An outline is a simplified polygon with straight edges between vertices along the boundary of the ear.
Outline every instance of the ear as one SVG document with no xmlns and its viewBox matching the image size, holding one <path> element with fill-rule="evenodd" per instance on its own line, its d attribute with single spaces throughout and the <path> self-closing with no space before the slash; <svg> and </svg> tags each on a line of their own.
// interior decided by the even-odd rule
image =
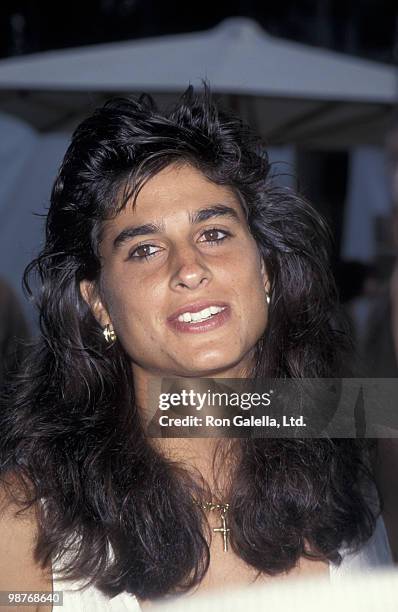
<svg viewBox="0 0 398 612">
<path fill-rule="evenodd" d="M 111 322 L 109 314 L 99 294 L 97 284 L 93 281 L 89 281 L 85 279 L 80 282 L 80 292 L 84 300 L 88 305 L 93 315 L 99 324 L 103 327 Z"/>
<path fill-rule="evenodd" d="M 271 286 L 268 274 L 266 268 L 265 263 L 263 259 L 261 259 L 261 273 L 263 281 L 265 292 L 268 293 L 270 292 Z"/>
</svg>

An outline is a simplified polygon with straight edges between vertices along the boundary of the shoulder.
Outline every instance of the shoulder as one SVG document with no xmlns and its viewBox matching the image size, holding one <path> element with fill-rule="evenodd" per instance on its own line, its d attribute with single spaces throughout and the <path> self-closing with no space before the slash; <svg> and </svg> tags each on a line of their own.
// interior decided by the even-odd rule
<svg viewBox="0 0 398 612">
<path fill-rule="evenodd" d="M 62 612 L 140 612 L 140 607 L 137 598 L 133 595 L 126 592 L 123 592 L 116 596 L 111 598 L 105 595 L 94 585 L 86 586 L 84 581 L 71 581 L 56 577 L 54 580 L 54 591 L 61 591 L 63 596 L 63 603 Z"/>
<path fill-rule="evenodd" d="M 17 502 L 20 487 L 16 478 L 8 478 L 6 484 L 0 480 L 0 591 L 52 591 L 52 579 L 51 568 L 43 569 L 35 559 L 34 553 L 38 532 L 38 525 L 36 507 L 26 509 Z M 47 606 L 40 606 L 35 609 L 42 611 L 52 609 Z"/>
<path fill-rule="evenodd" d="M 387 568 L 393 566 L 393 560 L 383 519 L 380 515 L 376 523 L 376 527 L 374 532 L 370 539 L 356 552 L 352 552 L 347 549 L 341 549 L 342 560 L 341 564 L 337 566 L 332 564 L 330 566 L 330 577 L 333 582 L 360 573 L 372 572 L 376 569 Z"/>
</svg>

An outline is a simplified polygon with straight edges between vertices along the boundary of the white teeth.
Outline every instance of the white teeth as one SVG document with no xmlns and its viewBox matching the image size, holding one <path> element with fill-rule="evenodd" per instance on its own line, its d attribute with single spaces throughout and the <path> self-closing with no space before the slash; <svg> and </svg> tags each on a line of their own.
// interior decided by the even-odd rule
<svg viewBox="0 0 398 612">
<path fill-rule="evenodd" d="M 187 323 L 200 321 L 205 320 L 214 315 L 224 310 L 226 307 L 211 306 L 206 308 L 199 312 L 193 313 L 188 312 L 184 313 L 178 317 L 178 321 Z"/>
</svg>

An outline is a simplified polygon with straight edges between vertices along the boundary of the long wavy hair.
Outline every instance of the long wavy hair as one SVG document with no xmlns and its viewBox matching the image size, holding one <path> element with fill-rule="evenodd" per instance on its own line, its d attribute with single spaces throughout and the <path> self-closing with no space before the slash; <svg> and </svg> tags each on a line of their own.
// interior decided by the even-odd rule
<svg viewBox="0 0 398 612">
<path fill-rule="evenodd" d="M 44 249 L 26 270 L 25 285 L 38 299 L 41 334 L 6 396 L 1 413 L 0 467 L 3 481 L 25 507 L 37 503 L 38 537 L 35 556 L 43 567 L 55 560 L 64 560 L 63 578 L 84 579 L 112 597 L 124 590 L 145 599 L 186 591 L 200 583 L 209 565 L 209 532 L 203 511 L 192 499 L 201 492 L 199 484 L 185 466 L 164 458 L 147 439 L 136 407 L 130 361 L 119 342 L 106 349 L 100 327 L 79 292 L 81 279 L 98 280 L 102 269 L 98 253 L 102 223 L 118 213 L 151 177 L 171 163 L 189 163 L 215 183 L 229 186 L 239 197 L 246 212 L 248 226 L 265 261 L 272 284 L 268 326 L 257 346 L 253 377 L 340 377 L 347 343 L 329 263 L 330 237 L 324 221 L 302 197 L 270 180 L 270 165 L 262 144 L 239 119 L 217 108 L 206 86 L 198 96 L 190 87 L 171 111 L 161 113 L 147 95 L 137 99 L 112 99 L 80 124 L 75 131 L 52 190 Z M 339 563 L 341 546 L 356 550 L 372 535 L 376 519 L 362 491 L 366 472 L 363 445 L 354 440 L 306 439 L 239 439 L 230 492 L 231 545 L 235 553 L 260 572 L 271 575 L 291 570 L 301 556 Z"/>
</svg>

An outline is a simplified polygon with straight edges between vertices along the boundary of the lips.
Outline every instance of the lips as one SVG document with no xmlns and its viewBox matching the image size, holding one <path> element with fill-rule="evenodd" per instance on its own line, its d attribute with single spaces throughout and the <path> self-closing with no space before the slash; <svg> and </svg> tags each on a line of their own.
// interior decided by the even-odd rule
<svg viewBox="0 0 398 612">
<path fill-rule="evenodd" d="M 175 331 L 187 333 L 202 333 L 219 327 L 228 321 L 231 315 L 231 311 L 230 307 L 227 303 L 218 301 L 201 301 L 196 303 L 187 304 L 177 310 L 167 318 L 167 324 Z M 211 306 L 223 308 L 223 310 L 207 319 L 202 321 L 192 322 L 179 321 L 178 317 L 185 313 L 197 313 L 211 307 Z"/>
</svg>

